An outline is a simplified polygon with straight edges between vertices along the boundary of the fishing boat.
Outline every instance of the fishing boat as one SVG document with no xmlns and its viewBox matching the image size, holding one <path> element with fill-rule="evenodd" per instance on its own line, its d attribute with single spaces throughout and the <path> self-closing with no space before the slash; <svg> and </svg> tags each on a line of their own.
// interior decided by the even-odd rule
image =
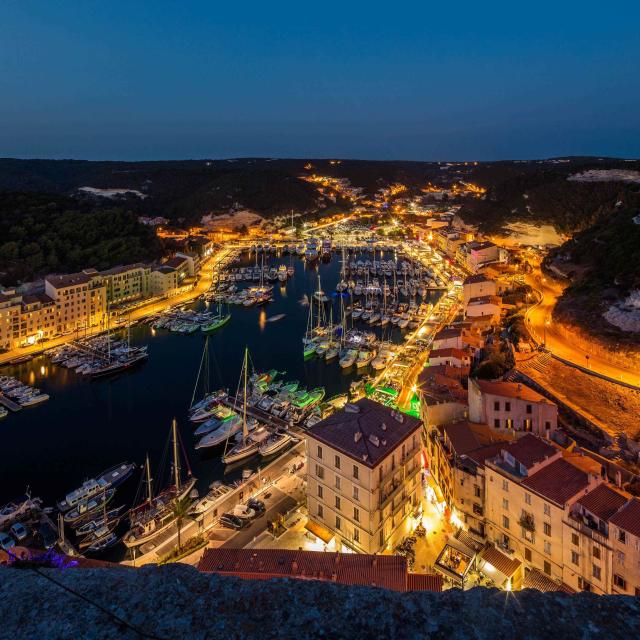
<svg viewBox="0 0 640 640">
<path fill-rule="evenodd" d="M 178 502 L 190 496 L 196 482 L 189 469 L 187 479 L 183 480 L 181 476 L 180 461 L 178 451 L 178 436 L 177 425 L 174 418 L 172 425 L 173 462 L 172 467 L 173 474 L 172 482 L 162 491 L 154 496 L 152 488 L 152 480 L 149 460 L 147 456 L 146 465 L 147 498 L 138 506 L 129 511 L 130 528 L 123 538 L 124 543 L 128 548 L 137 547 L 153 540 L 159 535 L 171 527 L 175 522 L 174 506 Z"/>
<path fill-rule="evenodd" d="M 376 351 L 360 350 L 357 357 L 356 362 L 356 367 L 361 368 L 365 367 L 370 364 L 376 355 Z"/>
<path fill-rule="evenodd" d="M 97 553 L 105 550 L 116 544 L 119 540 L 118 536 L 107 528 L 105 528 L 102 536 L 98 537 L 97 532 L 90 544 L 85 551 L 87 553 Z"/>
</svg>

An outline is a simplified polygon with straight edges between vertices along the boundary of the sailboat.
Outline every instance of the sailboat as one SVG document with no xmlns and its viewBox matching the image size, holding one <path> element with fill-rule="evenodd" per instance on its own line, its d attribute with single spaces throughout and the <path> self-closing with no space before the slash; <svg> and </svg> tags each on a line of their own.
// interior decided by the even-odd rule
<svg viewBox="0 0 640 640">
<path fill-rule="evenodd" d="M 247 391 L 248 357 L 248 348 L 245 348 L 245 355 L 241 375 L 244 381 L 242 424 L 242 436 L 239 442 L 225 452 L 222 457 L 223 464 L 230 464 L 252 456 L 258 452 L 261 444 L 269 435 L 265 427 L 257 427 L 250 435 L 247 423 Z"/>
<path fill-rule="evenodd" d="M 302 340 L 303 342 L 303 354 L 305 359 L 315 354 L 316 350 L 316 344 L 313 339 L 314 335 L 313 312 L 314 299 L 312 296 L 309 300 L 309 310 L 306 333 Z"/>
<path fill-rule="evenodd" d="M 129 548 L 136 547 L 151 541 L 172 526 L 176 520 L 173 509 L 176 502 L 183 499 L 189 495 L 195 486 L 196 480 L 189 471 L 187 481 L 182 481 L 178 449 L 178 439 L 177 426 L 175 418 L 172 423 L 173 461 L 172 467 L 173 475 L 172 483 L 161 492 L 154 496 L 150 465 L 148 455 L 145 465 L 147 488 L 147 497 L 139 506 L 131 509 L 129 514 L 130 528 L 123 538 L 124 544 Z"/>
<path fill-rule="evenodd" d="M 206 333 L 215 331 L 225 325 L 229 322 L 231 318 L 231 314 L 229 313 L 227 307 L 227 312 L 223 314 L 221 310 L 221 304 L 219 301 L 217 309 L 217 313 L 211 320 L 208 324 L 201 326 L 201 331 Z"/>
</svg>

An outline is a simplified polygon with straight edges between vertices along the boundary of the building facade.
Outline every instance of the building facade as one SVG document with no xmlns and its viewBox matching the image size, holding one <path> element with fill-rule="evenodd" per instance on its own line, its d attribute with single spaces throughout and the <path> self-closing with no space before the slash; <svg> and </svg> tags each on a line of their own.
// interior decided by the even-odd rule
<svg viewBox="0 0 640 640">
<path fill-rule="evenodd" d="M 333 534 L 337 548 L 344 546 L 362 553 L 379 553 L 392 546 L 410 530 L 409 518 L 418 506 L 420 498 L 422 423 L 416 418 L 392 410 L 369 399 L 363 399 L 335 413 L 307 431 L 307 505 L 310 519 Z"/>
<path fill-rule="evenodd" d="M 468 383 L 469 421 L 487 424 L 496 430 L 511 430 L 519 434 L 532 433 L 542 437 L 549 438 L 557 428 L 557 405 L 527 386 L 520 383 L 488 381 L 470 378 Z"/>
</svg>

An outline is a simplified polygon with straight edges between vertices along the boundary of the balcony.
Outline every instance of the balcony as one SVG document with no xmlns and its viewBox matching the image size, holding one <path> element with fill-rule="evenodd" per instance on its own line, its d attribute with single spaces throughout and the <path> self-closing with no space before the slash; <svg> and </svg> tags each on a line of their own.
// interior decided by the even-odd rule
<svg viewBox="0 0 640 640">
<path fill-rule="evenodd" d="M 593 526 L 588 523 L 588 519 L 575 514 L 571 513 L 565 521 L 565 523 L 597 543 L 609 547 L 608 538 L 608 534 L 596 528 L 595 523 Z"/>
<path fill-rule="evenodd" d="M 533 514 L 529 513 L 530 512 L 523 511 L 518 522 L 521 527 L 526 531 L 531 533 L 535 533 L 536 528 L 535 527 L 535 523 Z"/>
</svg>

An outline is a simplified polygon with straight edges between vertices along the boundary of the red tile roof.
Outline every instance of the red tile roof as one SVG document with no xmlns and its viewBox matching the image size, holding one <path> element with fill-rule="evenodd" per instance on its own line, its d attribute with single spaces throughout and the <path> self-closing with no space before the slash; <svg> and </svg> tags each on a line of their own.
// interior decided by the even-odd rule
<svg viewBox="0 0 640 640">
<path fill-rule="evenodd" d="M 469 358 L 470 354 L 464 350 L 456 348 L 451 347 L 449 348 L 444 348 L 432 350 L 429 355 L 429 359 L 433 358 L 448 357 L 454 357 L 461 360 L 465 358 Z"/>
<path fill-rule="evenodd" d="M 635 536 L 640 538 L 640 500 L 634 498 L 618 512 L 610 518 L 609 522 Z"/>
<path fill-rule="evenodd" d="M 591 491 L 585 496 L 577 501 L 579 505 L 598 518 L 604 521 L 608 521 L 617 511 L 628 502 L 628 498 L 604 483 Z"/>
<path fill-rule="evenodd" d="M 476 275 L 472 275 L 466 278 L 463 283 L 464 285 L 485 282 L 492 282 L 494 281 L 482 274 L 478 274 Z"/>
<path fill-rule="evenodd" d="M 273 549 L 231 549 L 222 547 L 213 549 L 206 549 L 198 565 L 200 571 L 217 573 L 253 579 L 290 578 L 325 580 L 347 585 L 377 586 L 398 591 L 417 590 L 441 590 L 443 584 L 438 579 L 428 575 L 409 579 L 406 560 L 403 556 L 372 555 Z"/>
<path fill-rule="evenodd" d="M 503 447 L 513 458 L 527 469 L 531 468 L 535 465 L 558 454 L 559 450 L 546 441 L 538 437 L 531 434 L 527 434 L 513 442 Z"/>
<path fill-rule="evenodd" d="M 457 328 L 451 328 L 449 329 L 443 329 L 437 332 L 434 337 L 434 341 L 462 337 L 462 330 Z"/>
<path fill-rule="evenodd" d="M 554 404 L 531 388 L 520 383 L 496 381 L 491 381 L 476 379 L 475 382 L 483 393 L 497 396 L 521 399 L 526 401 L 535 402 L 543 402 L 549 404 Z"/>
<path fill-rule="evenodd" d="M 571 594 L 576 592 L 570 587 L 562 582 L 558 583 L 545 574 L 536 569 L 532 569 L 526 573 L 522 588 L 525 589 L 535 589 L 544 592 L 562 592 Z"/>
<path fill-rule="evenodd" d="M 482 559 L 490 564 L 507 577 L 511 577 L 517 570 L 521 566 L 521 562 L 515 559 L 511 559 L 505 554 L 499 550 L 493 545 L 488 545 L 482 553 Z"/>
<path fill-rule="evenodd" d="M 422 424 L 419 419 L 399 412 L 367 398 L 363 398 L 355 403 L 349 404 L 307 430 L 308 435 L 332 448 L 342 452 L 352 459 L 371 468 L 375 467 L 381 460 L 389 455 L 409 437 L 421 428 Z"/>
<path fill-rule="evenodd" d="M 522 481 L 522 485 L 529 488 L 545 498 L 559 505 L 564 505 L 573 497 L 587 489 L 589 485 L 589 475 L 568 462 L 562 458 L 549 464 Z"/>
<path fill-rule="evenodd" d="M 425 574 L 409 573 L 407 583 L 407 591 L 424 591 L 441 592 L 443 584 L 443 576 L 439 574 Z"/>
</svg>

